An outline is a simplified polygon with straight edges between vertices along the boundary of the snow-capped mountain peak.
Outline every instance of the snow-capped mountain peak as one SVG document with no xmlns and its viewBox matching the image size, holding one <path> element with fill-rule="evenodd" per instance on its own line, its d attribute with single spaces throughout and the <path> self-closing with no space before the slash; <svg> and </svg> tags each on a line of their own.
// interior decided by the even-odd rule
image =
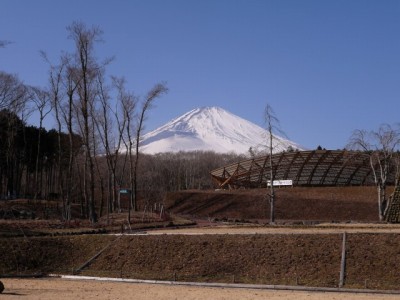
<svg viewBox="0 0 400 300">
<path fill-rule="evenodd" d="M 144 153 L 151 154 L 166 152 L 193 151 L 213 151 L 219 153 L 225 153 L 234 152 L 238 154 L 243 154 L 248 152 L 249 148 L 259 149 L 266 146 L 269 140 L 267 131 L 259 126 L 233 114 L 219 107 L 206 107 L 194 109 L 156 129 L 144 135 L 141 144 L 140 151 Z M 298 149 L 302 149 L 299 145 L 274 135 L 273 139 L 275 152 L 280 152 L 289 148 Z"/>
</svg>

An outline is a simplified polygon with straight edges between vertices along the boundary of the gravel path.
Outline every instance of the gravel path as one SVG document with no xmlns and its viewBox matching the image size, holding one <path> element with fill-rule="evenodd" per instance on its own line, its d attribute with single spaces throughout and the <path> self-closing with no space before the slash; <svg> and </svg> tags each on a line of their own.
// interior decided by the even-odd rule
<svg viewBox="0 0 400 300">
<path fill-rule="evenodd" d="M 47 279 L 1 279 L 5 286 L 4 294 L 0 294 L 0 299 L 24 299 L 28 300 L 41 299 L 41 300 L 54 299 L 60 300 L 67 299 L 94 299 L 98 300 L 107 299 L 126 299 L 149 300 L 157 299 L 170 300 L 182 299 L 189 300 L 211 299 L 216 300 L 229 299 L 254 300 L 263 299 L 276 300 L 280 299 L 293 300 L 336 300 L 340 299 L 357 300 L 361 300 L 398 299 L 399 295 L 369 294 L 333 293 L 287 291 L 258 290 L 252 289 L 218 288 L 162 285 L 129 283 L 68 280 L 55 278 L 53 279 L 45 278 Z"/>
</svg>

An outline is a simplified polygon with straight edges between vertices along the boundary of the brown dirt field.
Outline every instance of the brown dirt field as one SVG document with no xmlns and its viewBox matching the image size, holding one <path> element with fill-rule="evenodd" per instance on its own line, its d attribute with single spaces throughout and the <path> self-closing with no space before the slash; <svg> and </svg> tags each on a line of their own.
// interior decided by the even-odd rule
<svg viewBox="0 0 400 300">
<path fill-rule="evenodd" d="M 156 299 L 173 300 L 179 299 L 194 300 L 212 299 L 219 300 L 257 300 L 265 299 L 276 300 L 280 299 L 293 300 L 337 300 L 341 299 L 354 300 L 375 300 L 398 299 L 399 295 L 339 293 L 313 292 L 287 291 L 260 290 L 250 289 L 217 288 L 182 286 L 156 285 L 108 282 L 88 281 L 82 281 L 55 279 L 2 279 L 6 288 L 2 295 L 0 293 L 0 299 L 12 299 L 21 298 L 29 300 L 78 299 L 94 299 L 98 300 L 109 299 L 127 299 L 150 300 Z"/>
</svg>

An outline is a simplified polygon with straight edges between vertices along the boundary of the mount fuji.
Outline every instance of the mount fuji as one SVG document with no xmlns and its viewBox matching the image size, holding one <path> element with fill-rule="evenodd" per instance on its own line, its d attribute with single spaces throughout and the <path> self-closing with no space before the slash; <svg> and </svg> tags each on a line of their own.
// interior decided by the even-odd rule
<svg viewBox="0 0 400 300">
<path fill-rule="evenodd" d="M 168 152 L 211 151 L 218 153 L 229 153 L 244 154 L 248 153 L 250 147 L 257 152 L 262 151 L 269 143 L 269 132 L 261 127 L 257 125 L 218 107 L 206 107 L 194 109 L 156 129 L 144 135 L 140 145 L 140 152 L 148 154 L 152 154 Z M 273 148 L 274 152 L 280 152 L 290 149 L 304 149 L 300 145 L 278 136 L 273 135 Z"/>
</svg>

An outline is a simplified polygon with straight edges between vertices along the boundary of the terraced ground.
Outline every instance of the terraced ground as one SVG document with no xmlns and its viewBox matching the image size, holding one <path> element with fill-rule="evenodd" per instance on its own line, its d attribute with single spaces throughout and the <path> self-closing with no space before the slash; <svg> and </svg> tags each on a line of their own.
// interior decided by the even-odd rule
<svg viewBox="0 0 400 300">
<path fill-rule="evenodd" d="M 339 281 L 342 241 L 341 228 L 334 228 L 339 232 L 322 234 L 304 233 L 282 234 L 278 233 L 250 233 L 252 229 L 248 227 L 249 233 L 235 234 L 193 234 L 189 235 L 177 234 L 125 235 L 121 236 L 109 235 L 86 235 L 72 236 L 17 238 L 0 238 L 0 273 L 5 274 L 73 274 L 91 258 L 101 250 L 105 249 L 92 263 L 84 267 L 79 274 L 94 276 L 165 280 L 288 285 L 298 285 L 322 287 L 338 287 Z M 345 286 L 350 288 L 397 289 L 400 284 L 400 274 L 397 269 L 400 262 L 400 235 L 396 233 L 374 233 L 372 228 L 368 233 L 347 233 L 347 253 Z"/>
<path fill-rule="evenodd" d="M 367 187 L 294 187 L 276 189 L 276 222 L 289 224 L 307 222 L 305 223 L 318 222 L 378 222 L 377 190 L 374 186 Z M 234 220 L 266 223 L 269 219 L 269 203 L 266 197 L 267 191 L 263 189 L 251 189 L 253 190 L 217 191 L 185 191 L 167 194 L 164 201 L 168 210 L 176 214 L 184 215 L 194 218 L 206 218 L 215 220 Z M 388 194 L 392 193 L 394 188 L 389 186 Z"/>
<path fill-rule="evenodd" d="M 213 191 L 196 193 L 192 191 L 168 195 L 164 202 L 170 212 L 201 221 L 202 228 L 175 229 L 172 219 L 159 224 L 162 228 L 155 230 L 148 224 L 134 224 L 136 235 L 92 234 L 79 234 L 79 226 L 72 231 L 77 235 L 71 235 L 67 228 L 56 228 L 57 236 L 52 236 L 52 226 L 41 229 L 39 219 L 36 228 L 29 224 L 32 235 L 25 229 L 25 235 L 4 235 L 0 239 L 0 274 L 74 274 L 120 278 L 130 278 L 175 281 L 186 281 L 263 284 L 317 287 L 338 287 L 341 267 L 342 243 L 343 232 L 347 232 L 345 282 L 344 287 L 380 290 L 398 290 L 400 285 L 400 273 L 396 270 L 400 262 L 400 229 L 399 225 L 381 224 L 376 222 L 375 190 L 367 188 L 333 188 L 315 189 L 291 188 L 278 191 L 277 211 L 278 225 L 264 225 L 268 218 L 265 201 L 263 191 L 245 191 L 229 192 Z M 10 223 L 15 228 L 23 226 L 27 220 L 8 220 L 0 226 L 5 233 Z M 114 232 L 104 224 L 91 228 L 87 223 L 81 223 L 82 228 Z M 84 264 L 94 257 L 90 264 Z M 40 232 L 47 235 L 38 236 Z"/>
</svg>

